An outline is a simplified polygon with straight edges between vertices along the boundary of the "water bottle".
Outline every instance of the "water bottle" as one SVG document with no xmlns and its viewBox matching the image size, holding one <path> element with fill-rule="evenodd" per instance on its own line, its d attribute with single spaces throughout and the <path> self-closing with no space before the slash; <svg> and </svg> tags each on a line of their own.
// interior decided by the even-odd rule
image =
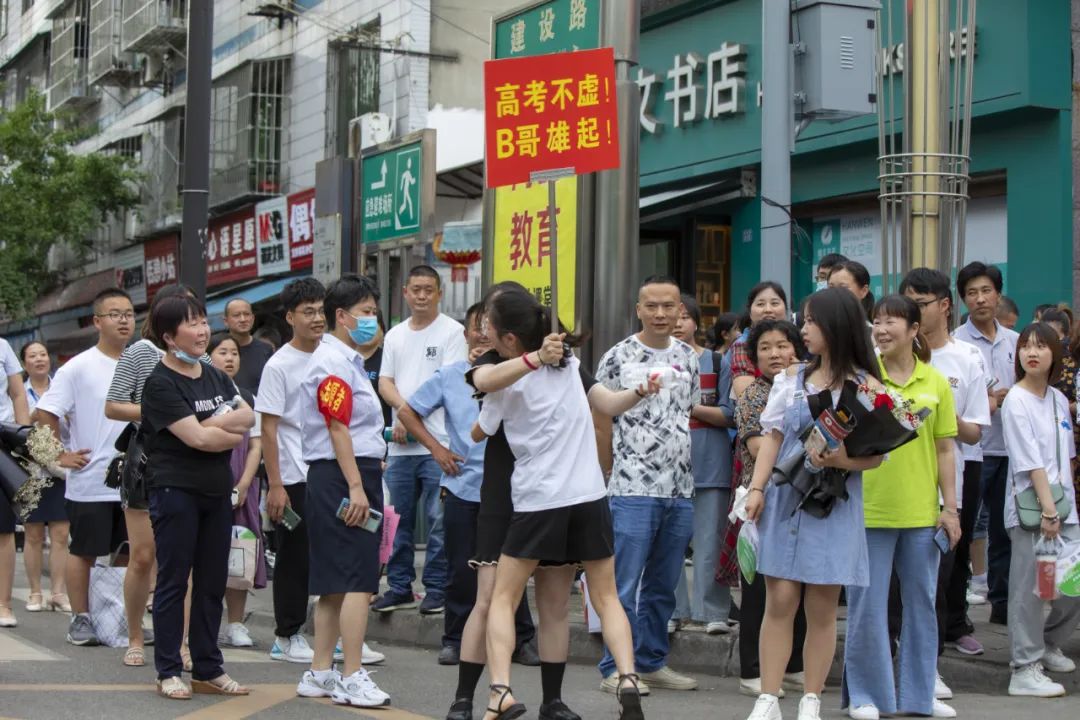
<svg viewBox="0 0 1080 720">
<path fill-rule="evenodd" d="M 393 427 L 384 427 L 384 440 L 389 443 L 393 442 Z M 407 442 L 412 443 L 416 443 L 416 438 L 409 433 L 407 433 Z"/>
<path fill-rule="evenodd" d="M 1056 576 L 1058 550 L 1056 544 L 1044 537 L 1040 537 L 1035 546 L 1036 574 L 1036 593 L 1041 600 L 1052 601 L 1057 597 Z"/>
</svg>

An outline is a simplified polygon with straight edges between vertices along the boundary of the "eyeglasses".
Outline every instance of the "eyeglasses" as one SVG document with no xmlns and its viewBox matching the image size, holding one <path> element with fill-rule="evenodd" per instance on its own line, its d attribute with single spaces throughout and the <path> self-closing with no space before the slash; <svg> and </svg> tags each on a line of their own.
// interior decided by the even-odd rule
<svg viewBox="0 0 1080 720">
<path fill-rule="evenodd" d="M 103 318 L 108 318 L 114 322 L 119 322 L 122 320 L 134 320 L 136 314 L 132 311 L 121 312 L 117 311 L 112 311 L 108 313 L 96 314 L 96 317 Z"/>
<path fill-rule="evenodd" d="M 317 317 L 321 317 L 325 318 L 325 308 L 307 308 L 299 313 L 305 320 L 311 320 Z"/>
<path fill-rule="evenodd" d="M 925 301 L 913 300 L 921 310 L 925 310 L 929 306 L 935 303 L 940 302 L 943 298 L 938 297 L 931 300 L 923 300 Z"/>
</svg>

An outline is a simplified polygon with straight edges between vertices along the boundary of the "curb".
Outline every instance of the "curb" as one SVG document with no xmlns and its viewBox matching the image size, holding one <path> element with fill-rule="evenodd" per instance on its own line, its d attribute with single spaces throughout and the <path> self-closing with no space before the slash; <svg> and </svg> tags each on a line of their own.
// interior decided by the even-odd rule
<svg viewBox="0 0 1080 720">
<path fill-rule="evenodd" d="M 670 665 L 677 670 L 722 678 L 739 677 L 738 634 L 715 636 L 698 633 L 681 632 L 671 638 Z M 413 646 L 436 651 L 440 649 L 443 631 L 443 615 L 423 616 L 411 609 L 389 613 L 370 613 L 367 639 L 391 645 Z M 959 655 L 952 649 L 939 658 L 938 667 L 947 684 L 957 693 L 1006 695 L 1010 676 L 1010 667 L 996 661 Z M 570 622 L 569 661 L 594 666 L 602 655 L 602 642 L 599 634 L 590 634 L 581 622 Z M 838 640 L 836 654 L 829 678 L 830 687 L 839 687 L 842 677 L 844 643 L 842 637 Z M 1054 679 L 1064 685 L 1069 693 L 1080 692 L 1080 672 L 1066 675 L 1055 675 Z M 273 630 L 273 617 L 268 613 L 256 610 L 249 619 L 249 625 Z M 311 604 L 304 632 L 313 633 Z"/>
</svg>

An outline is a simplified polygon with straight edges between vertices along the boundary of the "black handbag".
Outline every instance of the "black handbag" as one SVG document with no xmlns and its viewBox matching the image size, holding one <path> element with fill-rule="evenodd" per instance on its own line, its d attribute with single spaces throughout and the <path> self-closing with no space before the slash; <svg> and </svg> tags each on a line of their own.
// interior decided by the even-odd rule
<svg viewBox="0 0 1080 720">
<path fill-rule="evenodd" d="M 123 487 L 130 491 L 142 487 L 145 480 L 145 471 L 147 459 L 145 452 L 145 438 L 139 426 L 134 423 L 129 423 L 118 437 L 114 447 L 118 450 L 118 454 L 111 461 L 106 473 L 105 485 L 113 489 Z"/>
</svg>

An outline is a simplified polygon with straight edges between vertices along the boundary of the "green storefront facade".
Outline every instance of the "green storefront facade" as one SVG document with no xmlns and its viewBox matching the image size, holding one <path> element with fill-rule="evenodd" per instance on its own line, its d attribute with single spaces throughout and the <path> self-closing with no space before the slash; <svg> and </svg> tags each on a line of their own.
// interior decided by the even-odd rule
<svg viewBox="0 0 1080 720">
<path fill-rule="evenodd" d="M 712 311 L 741 308 L 747 290 L 759 280 L 761 199 L 756 188 L 760 154 L 761 0 L 691 0 L 644 18 L 640 52 L 643 105 L 641 123 L 641 272 L 670 271 Z M 1006 291 L 1027 313 L 1036 303 L 1069 300 L 1072 295 L 1071 86 L 1070 5 L 1068 0 L 980 0 L 974 33 L 966 28 L 967 42 L 975 42 L 972 142 L 972 186 L 965 259 L 999 263 L 1006 273 Z M 877 203 L 877 117 L 869 116 L 838 123 L 814 122 L 799 136 L 792 159 L 792 211 L 804 232 L 792 240 L 792 288 L 796 299 L 810 293 L 813 265 L 823 252 L 843 251 L 880 273 L 880 215 Z M 886 52 L 893 78 L 900 72 L 903 50 L 892 46 Z"/>
</svg>

